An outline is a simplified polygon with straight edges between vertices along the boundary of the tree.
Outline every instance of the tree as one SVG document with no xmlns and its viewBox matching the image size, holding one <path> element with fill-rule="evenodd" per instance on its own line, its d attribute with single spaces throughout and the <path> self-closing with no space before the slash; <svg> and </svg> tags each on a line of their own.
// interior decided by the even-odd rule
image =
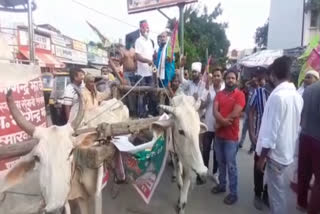
<svg viewBox="0 0 320 214">
<path fill-rule="evenodd" d="M 192 62 L 199 61 L 206 65 L 206 50 L 208 47 L 208 54 L 212 56 L 216 65 L 223 66 L 226 64 L 228 50 L 230 43 L 227 38 L 225 30 L 227 27 L 227 23 L 218 23 L 216 20 L 223 12 L 220 4 L 218 4 L 214 10 L 209 15 L 207 7 L 204 7 L 203 13 L 199 13 L 199 9 L 191 7 L 186 8 L 184 12 L 185 22 L 184 40 L 185 50 L 185 54 L 187 57 L 187 67 L 190 68 Z M 168 23 L 168 27 L 172 27 L 173 21 Z"/>
<path fill-rule="evenodd" d="M 258 47 L 262 49 L 267 47 L 268 34 L 269 22 L 266 23 L 262 26 L 257 28 L 256 30 L 255 37 L 255 42 L 257 46 Z"/>
</svg>

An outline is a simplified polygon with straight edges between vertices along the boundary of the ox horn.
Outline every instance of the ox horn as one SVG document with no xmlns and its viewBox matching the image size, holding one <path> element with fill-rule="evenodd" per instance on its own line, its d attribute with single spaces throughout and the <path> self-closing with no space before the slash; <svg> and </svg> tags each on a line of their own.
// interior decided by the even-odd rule
<svg viewBox="0 0 320 214">
<path fill-rule="evenodd" d="M 19 127 L 24 131 L 32 137 L 35 130 L 36 127 L 30 122 L 24 118 L 24 117 L 20 111 L 17 107 L 13 99 L 12 94 L 12 90 L 10 89 L 7 94 L 6 99 L 7 97 L 7 103 L 10 111 L 14 119 Z"/>
<path fill-rule="evenodd" d="M 84 115 L 84 109 L 82 93 L 80 91 L 77 87 L 73 86 L 79 98 L 79 108 L 77 114 L 75 118 L 71 123 L 72 129 L 73 127 L 74 131 L 76 131 L 80 125 L 83 119 Z"/>
<path fill-rule="evenodd" d="M 176 112 L 175 108 L 174 108 L 171 106 L 163 105 L 159 105 L 159 108 L 163 110 L 168 113 L 170 113 L 174 115 L 176 114 Z"/>
</svg>

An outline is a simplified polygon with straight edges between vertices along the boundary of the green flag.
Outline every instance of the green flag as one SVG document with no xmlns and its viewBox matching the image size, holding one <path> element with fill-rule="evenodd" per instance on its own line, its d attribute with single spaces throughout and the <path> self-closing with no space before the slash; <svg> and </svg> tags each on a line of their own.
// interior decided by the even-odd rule
<svg viewBox="0 0 320 214">
<path fill-rule="evenodd" d="M 300 86 L 305 77 L 306 72 L 311 69 L 307 62 L 307 61 L 309 57 L 312 52 L 312 50 L 318 46 L 320 41 L 320 34 L 316 36 L 311 40 L 309 45 L 308 45 L 307 49 L 301 57 L 299 57 L 299 61 L 300 59 L 303 63 L 303 65 L 299 75 L 298 84 Z"/>
</svg>

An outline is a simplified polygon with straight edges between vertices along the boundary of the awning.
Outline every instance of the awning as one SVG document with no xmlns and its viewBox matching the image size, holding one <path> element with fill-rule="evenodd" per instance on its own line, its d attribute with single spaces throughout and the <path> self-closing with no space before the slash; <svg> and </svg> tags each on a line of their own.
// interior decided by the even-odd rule
<svg viewBox="0 0 320 214">
<path fill-rule="evenodd" d="M 65 66 L 62 62 L 58 61 L 53 55 L 45 53 L 37 52 L 36 50 L 35 55 L 36 58 L 39 62 L 39 66 L 42 67 L 60 68 L 64 68 Z M 27 50 L 20 50 L 21 53 L 28 59 L 29 59 L 29 51 Z"/>
<path fill-rule="evenodd" d="M 257 52 L 238 61 L 238 64 L 242 65 L 246 67 L 259 67 L 257 66 L 263 67 L 267 67 L 271 65 L 274 61 L 276 59 L 284 55 L 283 50 L 262 50 L 264 51 Z"/>
</svg>

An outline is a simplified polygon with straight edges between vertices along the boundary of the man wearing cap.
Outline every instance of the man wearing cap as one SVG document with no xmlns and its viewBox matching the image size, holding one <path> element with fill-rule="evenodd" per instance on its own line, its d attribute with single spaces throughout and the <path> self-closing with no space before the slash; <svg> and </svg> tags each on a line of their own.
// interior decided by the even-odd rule
<svg viewBox="0 0 320 214">
<path fill-rule="evenodd" d="M 319 72 L 318 72 L 314 70 L 311 70 L 306 73 L 303 85 L 298 89 L 298 93 L 302 96 L 304 92 L 305 89 L 312 84 L 318 81 L 319 81 L 320 77 L 319 79 L 320 75 L 319 77 Z"/>
<path fill-rule="evenodd" d="M 184 75 L 180 75 L 181 82 L 181 86 L 186 96 L 193 96 L 196 100 L 200 97 L 201 97 L 203 92 L 204 92 L 205 87 L 205 83 L 201 81 L 200 77 L 201 75 L 202 64 L 200 62 L 196 62 L 192 64 L 192 75 L 190 79 L 191 80 L 185 80 Z"/>
<path fill-rule="evenodd" d="M 311 70 L 306 73 L 304 81 L 302 85 L 298 90 L 298 92 L 302 97 L 306 88 L 307 88 L 318 81 L 319 81 L 319 72 L 318 72 L 314 70 Z M 293 191 L 297 192 L 298 174 L 298 165 L 299 141 L 298 144 L 296 147 L 295 155 L 294 159 L 293 170 L 293 176 L 290 185 Z"/>
</svg>

